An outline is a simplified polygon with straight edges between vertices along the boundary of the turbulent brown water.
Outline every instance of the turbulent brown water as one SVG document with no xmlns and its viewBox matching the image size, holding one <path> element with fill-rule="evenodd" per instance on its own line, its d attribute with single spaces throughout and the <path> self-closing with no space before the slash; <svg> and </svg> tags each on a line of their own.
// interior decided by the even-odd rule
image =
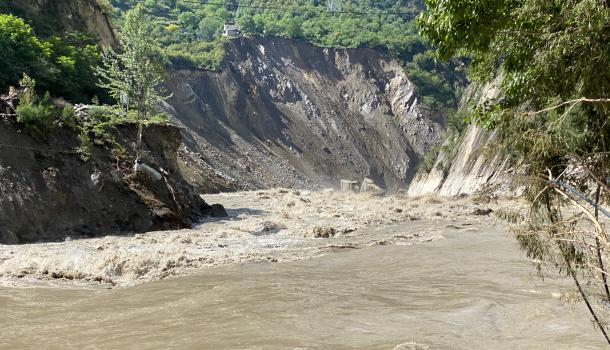
<svg viewBox="0 0 610 350">
<path fill-rule="evenodd" d="M 421 245 L 381 245 L 340 252 L 309 260 L 280 263 L 248 263 L 209 269 L 197 275 L 153 282 L 132 287 L 106 290 L 94 289 L 0 288 L 0 348 L 13 349 L 43 348 L 48 349 L 414 349 L 597 349 L 603 346 L 602 339 L 590 324 L 584 305 L 565 306 L 557 295 L 571 285 L 563 279 L 541 281 L 530 275 L 532 268 L 507 235 L 496 228 L 484 227 L 478 232 L 447 233 L 444 238 Z"/>
</svg>

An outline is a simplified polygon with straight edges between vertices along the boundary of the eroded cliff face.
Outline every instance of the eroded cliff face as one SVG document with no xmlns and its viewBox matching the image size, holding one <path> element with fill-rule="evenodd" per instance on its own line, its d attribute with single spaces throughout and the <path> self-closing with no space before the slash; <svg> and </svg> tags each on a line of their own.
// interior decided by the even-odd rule
<svg viewBox="0 0 610 350">
<path fill-rule="evenodd" d="M 302 42 L 276 38 L 241 38 L 228 44 L 228 67 L 219 72 L 183 70 L 174 70 L 167 86 L 174 95 L 165 108 L 183 125 L 186 143 L 191 152 L 186 151 L 190 164 L 214 170 L 215 176 L 240 189 L 262 188 L 275 186 L 309 187 L 336 185 L 340 178 L 361 179 L 367 175 L 391 189 L 405 186 L 411 181 L 421 157 L 437 139 L 442 129 L 442 116 L 430 113 L 421 106 L 413 85 L 397 62 L 384 53 L 374 49 L 333 49 L 321 48 Z M 205 187 L 205 180 L 198 180 L 195 170 L 191 180 Z M 210 173 L 203 169 L 199 174 Z"/>
<path fill-rule="evenodd" d="M 145 129 L 143 142 L 144 162 L 155 169 L 163 169 L 163 179 L 155 180 L 140 174 L 134 174 L 126 164 L 119 165 L 109 149 L 99 146 L 93 148 L 91 159 L 85 162 L 74 151 L 79 145 L 77 135 L 73 130 L 65 128 L 56 129 L 43 139 L 30 137 L 22 127 L 12 119 L 0 117 L 0 205 L 0 244 L 56 240 L 66 237 L 90 237 L 95 235 L 131 232 L 141 232 L 158 229 L 183 228 L 202 217 L 222 214 L 222 209 L 205 204 L 199 195 L 182 177 L 178 150 L 181 145 L 181 137 L 178 129 L 170 126 L 150 126 Z M 113 132 L 117 141 L 127 149 L 133 147 L 137 128 L 134 124 L 117 127 Z"/>
<path fill-rule="evenodd" d="M 510 176 L 512 162 L 502 151 L 497 149 L 496 140 L 497 132 L 488 132 L 475 125 L 470 125 L 464 135 L 460 137 L 457 143 L 457 151 L 452 154 L 445 151 L 441 152 L 432 169 L 428 172 L 418 173 L 409 187 L 408 194 L 412 196 L 416 196 L 433 193 L 443 196 L 455 196 L 463 194 L 472 194 L 486 186 L 492 186 L 494 192 L 511 193 L 511 183 Z"/>
<path fill-rule="evenodd" d="M 416 196 L 434 193 L 443 196 L 455 196 L 463 194 L 472 194 L 484 188 L 488 191 L 501 194 L 518 194 L 519 191 L 513 177 L 515 163 L 506 152 L 499 147 L 497 131 L 487 131 L 472 123 L 461 135 L 446 135 L 435 163 L 430 171 L 419 171 L 409 186 L 408 195 Z M 485 86 L 472 85 L 464 94 L 461 108 L 465 109 L 472 105 L 477 105 L 496 97 L 499 92 L 497 86 L 498 80 Z"/>
</svg>

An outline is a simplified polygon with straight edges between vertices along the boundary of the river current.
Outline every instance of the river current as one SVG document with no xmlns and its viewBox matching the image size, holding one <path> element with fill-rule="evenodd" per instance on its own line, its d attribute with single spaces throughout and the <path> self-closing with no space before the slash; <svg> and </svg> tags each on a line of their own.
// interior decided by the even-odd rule
<svg viewBox="0 0 610 350">
<path fill-rule="evenodd" d="M 494 227 L 484 231 L 453 233 L 427 244 L 414 246 L 382 245 L 335 253 L 309 260 L 281 263 L 251 263 L 213 268 L 193 276 L 163 280 L 127 288 L 107 289 L 49 288 L 0 288 L 0 348 L 6 349 L 400 349 L 601 349 L 604 344 L 601 337 L 593 328 L 583 303 L 567 307 L 558 297 L 572 285 L 562 278 L 541 280 L 534 276 L 532 266 L 516 247 L 513 239 Z"/>
</svg>

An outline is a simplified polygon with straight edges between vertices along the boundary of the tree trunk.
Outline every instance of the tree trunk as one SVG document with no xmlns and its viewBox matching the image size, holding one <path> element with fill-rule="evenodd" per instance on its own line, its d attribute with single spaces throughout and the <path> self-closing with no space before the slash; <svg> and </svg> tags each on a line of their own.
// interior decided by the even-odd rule
<svg viewBox="0 0 610 350">
<path fill-rule="evenodd" d="M 138 108 L 137 116 L 138 130 L 137 140 L 136 147 L 136 157 L 134 165 L 134 170 L 135 168 L 137 172 L 137 166 L 141 159 L 141 147 L 143 135 L 143 126 L 142 113 L 140 108 Z"/>
</svg>

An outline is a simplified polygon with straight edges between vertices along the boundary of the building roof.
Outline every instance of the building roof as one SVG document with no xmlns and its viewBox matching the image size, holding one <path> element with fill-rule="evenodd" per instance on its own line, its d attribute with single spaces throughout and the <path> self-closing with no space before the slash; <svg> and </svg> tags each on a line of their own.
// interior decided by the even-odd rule
<svg viewBox="0 0 610 350">
<path fill-rule="evenodd" d="M 224 26 L 224 30 L 227 31 L 235 31 L 240 29 L 239 26 L 233 23 L 225 23 Z"/>
</svg>

